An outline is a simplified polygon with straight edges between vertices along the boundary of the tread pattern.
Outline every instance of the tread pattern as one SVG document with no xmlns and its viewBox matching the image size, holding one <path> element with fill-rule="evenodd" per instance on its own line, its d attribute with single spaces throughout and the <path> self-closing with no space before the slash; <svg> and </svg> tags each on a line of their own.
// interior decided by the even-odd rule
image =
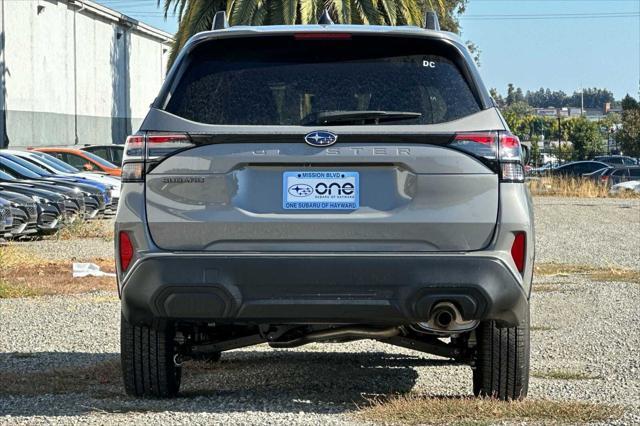
<svg viewBox="0 0 640 426">
<path fill-rule="evenodd" d="M 121 359 L 123 378 L 126 393 L 131 396 L 154 397 L 165 398 L 175 396 L 179 390 L 181 375 L 181 368 L 175 366 L 173 359 L 173 333 L 171 329 L 159 330 L 145 326 L 131 326 L 122 316 L 121 321 Z"/>
<path fill-rule="evenodd" d="M 478 343 L 476 357 L 476 363 L 473 375 L 473 391 L 476 396 L 491 397 L 503 400 L 516 400 L 525 398 L 528 392 L 530 347 L 529 338 L 529 317 L 517 327 L 498 328 L 494 321 L 487 321 L 480 324 L 476 333 Z"/>
</svg>

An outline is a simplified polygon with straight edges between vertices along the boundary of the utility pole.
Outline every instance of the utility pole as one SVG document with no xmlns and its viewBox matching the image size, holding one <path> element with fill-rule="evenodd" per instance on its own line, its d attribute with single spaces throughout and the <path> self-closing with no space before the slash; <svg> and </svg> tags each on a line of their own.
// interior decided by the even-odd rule
<svg viewBox="0 0 640 426">
<path fill-rule="evenodd" d="M 557 159 L 560 161 L 562 160 L 561 141 L 561 134 L 562 136 L 561 129 L 561 110 L 559 107 L 557 110 L 558 130 L 558 154 L 560 158 Z"/>
</svg>

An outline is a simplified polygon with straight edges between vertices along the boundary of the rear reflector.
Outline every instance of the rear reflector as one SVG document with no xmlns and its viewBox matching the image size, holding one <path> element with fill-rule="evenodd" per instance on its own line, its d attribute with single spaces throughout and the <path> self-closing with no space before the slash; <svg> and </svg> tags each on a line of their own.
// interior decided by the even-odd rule
<svg viewBox="0 0 640 426">
<path fill-rule="evenodd" d="M 515 234 L 514 242 L 513 242 L 511 250 L 511 255 L 517 268 L 520 273 L 524 273 L 525 261 L 526 235 L 523 231 Z"/>
<path fill-rule="evenodd" d="M 297 40 L 351 40 L 352 35 L 348 33 L 326 33 L 319 32 L 315 33 L 298 33 L 293 36 Z"/>
<path fill-rule="evenodd" d="M 129 235 L 126 232 L 122 231 L 119 234 L 119 256 L 121 268 L 122 272 L 126 271 L 128 268 L 132 259 L 134 251 Z"/>
</svg>

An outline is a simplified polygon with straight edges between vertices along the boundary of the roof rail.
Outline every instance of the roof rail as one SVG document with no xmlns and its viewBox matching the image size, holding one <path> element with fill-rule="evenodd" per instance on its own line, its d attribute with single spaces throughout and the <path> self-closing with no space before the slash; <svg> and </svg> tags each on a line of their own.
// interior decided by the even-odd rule
<svg viewBox="0 0 640 426">
<path fill-rule="evenodd" d="M 325 8 L 321 16 L 318 21 L 319 26 L 320 25 L 330 25 L 334 24 L 333 20 L 332 20 L 328 11 L 329 10 Z"/>
<path fill-rule="evenodd" d="M 425 19 L 425 27 L 423 28 L 430 30 L 438 31 L 440 30 L 440 26 L 437 14 L 435 11 L 430 10 L 426 12 Z"/>
<path fill-rule="evenodd" d="M 229 28 L 229 23 L 227 19 L 226 12 L 224 11 L 217 11 L 213 19 L 212 26 L 212 30 L 220 30 L 224 29 Z"/>
</svg>

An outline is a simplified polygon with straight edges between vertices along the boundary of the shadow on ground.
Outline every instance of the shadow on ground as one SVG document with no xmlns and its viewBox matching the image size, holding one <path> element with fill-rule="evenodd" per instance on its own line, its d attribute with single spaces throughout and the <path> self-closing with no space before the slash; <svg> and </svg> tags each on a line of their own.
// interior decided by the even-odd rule
<svg viewBox="0 0 640 426">
<path fill-rule="evenodd" d="M 369 397 L 408 393 L 415 386 L 418 376 L 417 367 L 440 366 L 447 362 L 420 357 L 379 352 L 352 353 L 288 351 L 270 351 L 234 352 L 224 354 L 221 362 L 213 364 L 186 363 L 183 372 L 183 383 L 180 396 L 173 400 L 141 400 L 127 397 L 122 389 L 118 354 L 62 353 L 0 353 L 0 365 L 9 365 L 8 369 L 0 371 L 0 414 L 13 416 L 76 415 L 92 412 L 118 413 L 159 411 L 208 412 L 215 413 L 253 411 L 259 410 L 282 412 L 338 413 L 353 410 L 357 404 L 365 404 Z"/>
</svg>

